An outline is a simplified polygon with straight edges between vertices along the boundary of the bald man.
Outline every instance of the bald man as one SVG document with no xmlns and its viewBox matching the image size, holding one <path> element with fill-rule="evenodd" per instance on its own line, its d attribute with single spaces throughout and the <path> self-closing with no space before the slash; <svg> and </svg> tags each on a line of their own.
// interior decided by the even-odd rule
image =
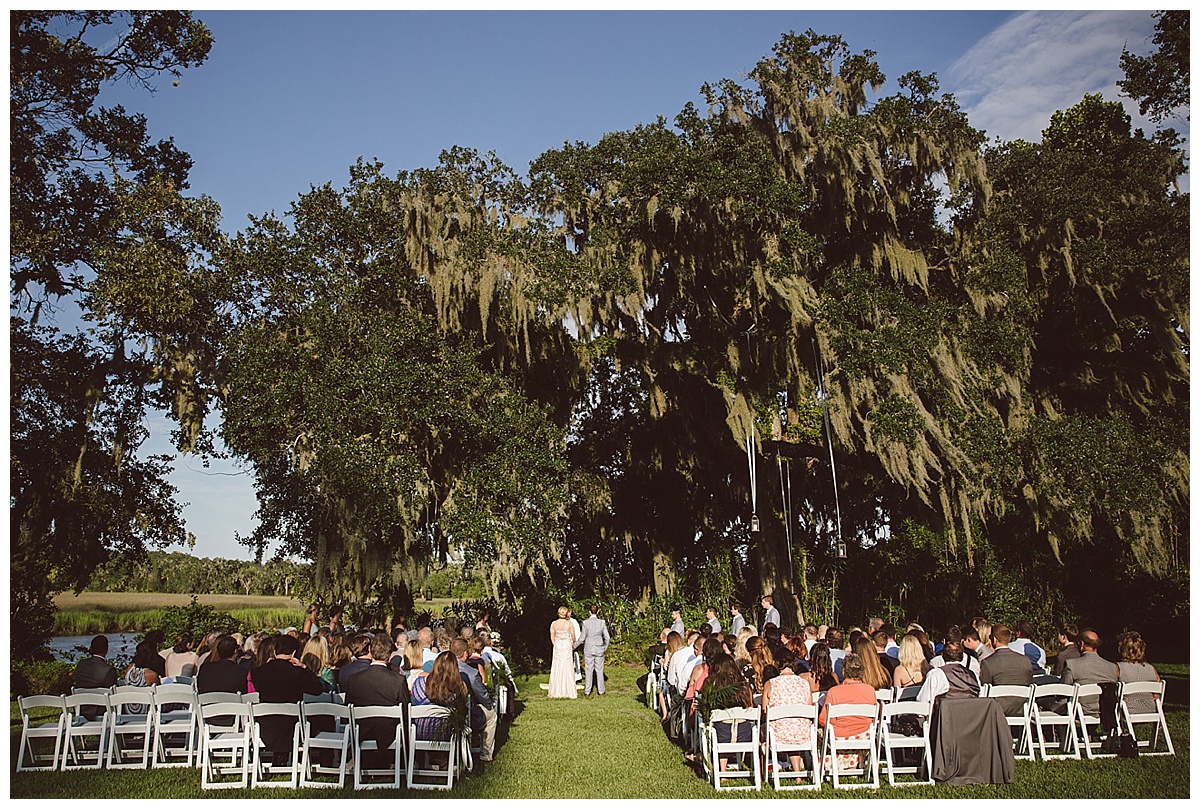
<svg viewBox="0 0 1200 809">
<path fill-rule="evenodd" d="M 1085 629 L 1079 634 L 1080 657 L 1067 660 L 1061 682 L 1068 685 L 1075 684 L 1085 685 L 1119 681 L 1119 672 L 1117 665 L 1101 657 L 1098 653 L 1100 641 L 1096 632 L 1090 629 Z M 1081 698 L 1080 703 L 1085 713 L 1091 716 L 1099 716 L 1099 696 Z"/>
</svg>

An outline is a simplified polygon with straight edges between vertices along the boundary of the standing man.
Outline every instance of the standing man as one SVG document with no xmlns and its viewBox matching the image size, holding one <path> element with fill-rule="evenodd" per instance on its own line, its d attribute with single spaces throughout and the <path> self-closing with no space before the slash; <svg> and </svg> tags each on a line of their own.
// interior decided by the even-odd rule
<svg viewBox="0 0 1200 809">
<path fill-rule="evenodd" d="M 746 624 L 745 620 L 741 612 L 741 604 L 735 601 L 731 603 L 730 609 L 732 616 L 731 629 L 731 633 L 736 637 L 740 631 Z"/>
<path fill-rule="evenodd" d="M 671 631 L 677 632 L 681 637 L 685 637 L 685 626 L 681 616 L 681 606 L 677 604 L 671 607 L 671 619 L 672 617 Z"/>
<path fill-rule="evenodd" d="M 706 610 L 707 623 L 712 630 L 711 635 L 718 635 L 721 631 L 721 625 L 716 615 L 716 612 L 714 608 L 710 606 Z"/>
<path fill-rule="evenodd" d="M 773 597 L 770 595 L 764 595 L 761 600 L 762 607 L 765 612 L 763 623 L 764 632 L 767 624 L 773 624 L 779 628 L 781 620 L 779 611 L 773 606 Z"/>
<path fill-rule="evenodd" d="M 594 603 L 590 607 L 590 615 L 583 623 L 582 629 L 583 639 L 582 645 L 585 665 L 584 695 L 589 696 L 591 692 L 593 671 L 595 672 L 597 693 L 602 696 L 605 692 L 604 666 L 605 654 L 611 640 L 605 621 L 598 616 L 598 605 Z"/>
</svg>

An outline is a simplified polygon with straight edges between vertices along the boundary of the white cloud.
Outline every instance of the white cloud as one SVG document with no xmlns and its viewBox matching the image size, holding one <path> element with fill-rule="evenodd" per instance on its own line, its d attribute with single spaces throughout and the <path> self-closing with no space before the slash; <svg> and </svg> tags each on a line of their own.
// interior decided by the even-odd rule
<svg viewBox="0 0 1200 809">
<path fill-rule="evenodd" d="M 1087 93 L 1101 93 L 1106 99 L 1123 101 L 1135 124 L 1149 131 L 1154 128 L 1138 115 L 1135 101 L 1120 97 L 1115 81 L 1124 77 L 1119 62 L 1123 47 L 1142 55 L 1150 50 L 1154 24 L 1150 11 L 1029 11 L 1016 16 L 976 43 L 946 71 L 943 85 L 958 98 L 974 126 L 986 130 L 989 139 L 1039 141 L 1053 111 L 1071 108 Z"/>
</svg>

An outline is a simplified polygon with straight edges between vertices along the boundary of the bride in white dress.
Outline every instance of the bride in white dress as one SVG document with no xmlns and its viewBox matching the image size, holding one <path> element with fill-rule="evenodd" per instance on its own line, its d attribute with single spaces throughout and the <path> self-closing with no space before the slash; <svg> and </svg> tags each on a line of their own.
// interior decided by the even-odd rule
<svg viewBox="0 0 1200 809">
<path fill-rule="evenodd" d="M 576 634 L 567 617 L 568 611 L 566 607 L 559 607 L 558 612 L 558 619 L 550 625 L 550 638 L 553 645 L 553 653 L 549 687 L 549 698 L 568 698 L 573 699 L 577 698 L 573 664 L 573 649 L 576 639 Z"/>
</svg>

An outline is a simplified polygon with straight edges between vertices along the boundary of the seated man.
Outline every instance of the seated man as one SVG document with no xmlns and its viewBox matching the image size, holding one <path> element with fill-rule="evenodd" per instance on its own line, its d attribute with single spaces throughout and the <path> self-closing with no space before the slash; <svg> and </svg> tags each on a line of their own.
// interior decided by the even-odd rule
<svg viewBox="0 0 1200 809">
<path fill-rule="evenodd" d="M 964 662 L 964 653 L 960 639 L 949 640 L 943 646 L 944 665 L 929 669 L 917 699 L 921 701 L 930 703 L 936 708 L 941 699 L 978 698 L 980 690 L 980 685 L 975 675 Z M 950 633 L 950 637 L 954 637 L 957 633 Z"/>
<path fill-rule="evenodd" d="M 1061 647 L 1055 657 L 1054 675 L 1061 679 L 1068 661 L 1080 657 L 1080 652 L 1078 642 L 1079 636 L 1078 627 L 1072 623 L 1064 623 L 1060 629 L 1058 635 L 1058 641 Z"/>
<path fill-rule="evenodd" d="M 300 648 L 297 638 L 285 634 L 278 637 L 272 659 L 251 671 L 250 678 L 263 703 L 296 703 L 302 701 L 304 694 L 319 695 L 324 692 L 324 683 L 295 657 Z M 286 765 L 290 759 L 293 729 L 297 720 L 287 716 L 265 716 L 258 719 L 264 744 L 272 754 L 272 762 L 278 766 Z"/>
<path fill-rule="evenodd" d="M 386 633 L 378 633 L 372 639 L 370 647 L 371 664 L 364 670 L 347 679 L 343 687 L 345 703 L 357 706 L 395 706 L 410 702 L 409 690 L 406 677 L 388 666 L 388 662 L 395 647 L 391 638 Z M 395 740 L 395 731 L 401 719 L 374 718 L 363 720 L 361 727 L 362 739 L 376 742 L 379 749 L 374 758 L 381 762 L 388 758 L 383 752 Z"/>
<path fill-rule="evenodd" d="M 89 646 L 89 656 L 78 662 L 74 670 L 74 685 L 78 688 L 109 688 L 117 684 L 118 676 L 116 669 L 105 659 L 109 649 L 109 642 L 106 635 L 101 634 L 94 637 Z M 104 708 L 98 707 L 83 706 L 82 713 L 87 719 L 91 720 L 104 713 Z"/>
<path fill-rule="evenodd" d="M 1098 653 L 1100 641 L 1096 632 L 1090 629 L 1084 629 L 1079 636 L 1081 655 L 1066 662 L 1062 682 L 1068 685 L 1073 684 L 1088 685 L 1119 681 L 1119 670 L 1117 664 L 1104 659 Z M 1088 716 L 1099 717 L 1099 696 L 1081 697 L 1079 703 Z"/>
<path fill-rule="evenodd" d="M 1031 685 L 1033 676 L 1029 659 L 1008 647 L 1011 640 L 1011 630 L 1004 624 L 996 624 L 992 629 L 993 652 L 981 662 L 980 683 L 996 685 Z M 1008 696 L 999 700 L 1005 714 L 1009 716 L 1018 716 L 1022 714 L 1025 700 Z"/>
<path fill-rule="evenodd" d="M 236 693 L 245 693 L 247 689 L 247 672 L 233 660 L 240 650 L 237 642 L 231 635 L 221 635 L 216 642 L 214 655 L 199 670 L 196 680 L 197 693 L 225 692 Z"/>
<path fill-rule="evenodd" d="M 496 730 L 498 717 L 490 694 L 487 690 L 478 669 L 466 664 L 470 651 L 468 642 L 461 638 L 454 638 L 450 644 L 450 650 L 458 660 L 459 673 L 470 695 L 471 707 L 471 723 L 473 735 L 482 731 L 480 761 L 485 763 L 493 761 Z"/>
</svg>

